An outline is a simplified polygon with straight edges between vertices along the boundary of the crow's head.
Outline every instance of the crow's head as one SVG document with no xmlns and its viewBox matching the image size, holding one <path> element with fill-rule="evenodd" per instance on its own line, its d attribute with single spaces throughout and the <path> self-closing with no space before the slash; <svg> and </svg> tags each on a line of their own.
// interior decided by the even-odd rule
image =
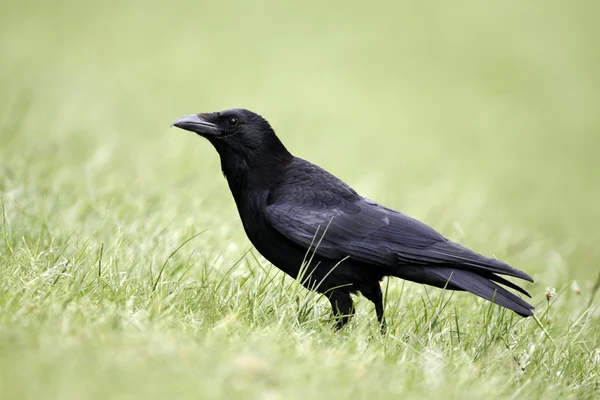
<svg viewBox="0 0 600 400">
<path fill-rule="evenodd" d="M 258 114 L 244 109 L 233 109 L 218 112 L 194 114 L 182 117 L 173 122 L 172 126 L 193 132 L 209 140 L 223 156 L 222 151 L 247 152 L 275 151 L 280 148 L 284 148 L 268 122 Z"/>
<path fill-rule="evenodd" d="M 182 117 L 173 122 L 172 126 L 193 132 L 209 140 L 220 154 L 223 170 L 226 175 L 234 169 L 244 168 L 256 171 L 275 168 L 279 162 L 285 162 L 292 157 L 278 138 L 268 122 L 258 114 L 244 109 L 234 109 L 217 112 L 193 114 Z"/>
</svg>

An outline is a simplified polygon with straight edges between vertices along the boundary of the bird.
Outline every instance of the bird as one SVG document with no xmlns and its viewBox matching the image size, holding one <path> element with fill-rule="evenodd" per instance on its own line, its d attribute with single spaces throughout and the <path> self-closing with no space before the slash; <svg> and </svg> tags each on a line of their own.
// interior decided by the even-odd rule
<svg viewBox="0 0 600 400">
<path fill-rule="evenodd" d="M 341 329 L 350 321 L 355 311 L 352 296 L 360 293 L 374 304 L 375 313 L 383 332 L 386 328 L 381 282 L 384 277 L 395 277 L 448 290 L 468 292 L 508 309 L 523 317 L 532 316 L 534 307 L 506 288 L 531 297 L 523 288 L 503 277 L 507 276 L 533 282 L 529 275 L 497 259 L 484 256 L 446 238 L 433 228 L 409 216 L 360 195 L 346 183 L 324 169 L 289 152 L 266 119 L 254 112 L 244 109 L 231 109 L 222 111 L 186 115 L 174 121 L 171 126 L 195 133 L 209 141 L 219 154 L 222 171 L 233 197 L 246 234 L 253 246 L 265 259 L 309 289 L 325 295 L 331 304 L 336 329 Z"/>
</svg>

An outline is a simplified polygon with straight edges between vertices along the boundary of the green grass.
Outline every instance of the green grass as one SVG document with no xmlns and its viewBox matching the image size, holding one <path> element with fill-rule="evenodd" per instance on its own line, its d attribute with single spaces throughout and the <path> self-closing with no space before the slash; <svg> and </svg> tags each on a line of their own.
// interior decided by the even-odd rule
<svg viewBox="0 0 600 400">
<path fill-rule="evenodd" d="M 0 34 L 0 399 L 73 399 L 256 398 L 262 400 L 324 398 L 562 398 L 600 398 L 600 294 L 595 292 L 600 269 L 600 160 L 600 58 L 597 2 L 478 2 L 328 3 L 309 1 L 293 6 L 273 1 L 234 3 L 144 2 L 7 1 L 0 8 Z M 302 289 L 250 249 L 214 151 L 208 143 L 188 133 L 167 127 L 179 115 L 235 107 L 249 108 L 266 116 L 291 151 L 328 169 L 368 196 L 429 223 L 449 237 L 485 254 L 494 255 L 531 274 L 537 282 L 528 285 L 538 317 L 555 345 L 532 318 L 525 320 L 472 296 L 389 280 L 386 311 L 390 332 L 380 336 L 371 303 L 358 297 L 358 314 L 346 330 L 333 332 L 328 302 Z M 557 294 L 547 303 L 546 287 L 556 288 Z"/>
</svg>

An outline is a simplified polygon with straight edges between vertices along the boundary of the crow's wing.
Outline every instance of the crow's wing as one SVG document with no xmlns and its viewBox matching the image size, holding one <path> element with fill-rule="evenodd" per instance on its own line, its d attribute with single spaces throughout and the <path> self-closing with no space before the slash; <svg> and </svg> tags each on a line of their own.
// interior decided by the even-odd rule
<svg viewBox="0 0 600 400">
<path fill-rule="evenodd" d="M 319 256 L 332 259 L 342 259 L 346 257 L 365 263 L 388 267 L 394 267 L 426 265 L 437 265 L 481 272 L 485 271 L 513 276 L 532 281 L 528 275 L 498 260 L 483 256 L 448 240 L 432 228 L 406 215 L 359 196 L 344 196 L 331 191 L 305 189 L 272 197 L 266 209 L 266 220 L 271 226 L 288 239 L 307 249 L 311 247 Z"/>
</svg>

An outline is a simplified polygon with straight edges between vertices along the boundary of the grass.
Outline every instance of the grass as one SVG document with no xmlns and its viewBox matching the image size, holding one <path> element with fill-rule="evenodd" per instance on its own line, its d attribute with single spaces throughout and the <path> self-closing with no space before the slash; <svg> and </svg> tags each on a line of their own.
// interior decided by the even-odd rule
<svg viewBox="0 0 600 400">
<path fill-rule="evenodd" d="M 455 3 L 344 4 L 261 2 L 249 3 L 125 2 L 7 1 L 0 12 L 0 233 L 0 399 L 255 398 L 266 400 L 304 398 L 597 398 L 600 394 L 599 219 L 600 65 L 596 1 L 487 4 L 468 0 Z M 206 141 L 167 127 L 179 115 L 239 106 L 255 110 L 270 120 L 291 152 L 324 166 L 368 196 L 429 223 L 449 237 L 483 253 L 496 256 L 531 274 L 537 282 L 528 286 L 541 326 L 466 294 L 446 292 L 396 280 L 386 281 L 388 334 L 380 336 L 371 304 L 358 297 L 358 314 L 346 330 L 333 332 L 328 302 L 304 290 L 255 253 L 244 234 L 213 149 Z M 546 287 L 556 288 L 556 296 L 546 301 Z"/>
</svg>

